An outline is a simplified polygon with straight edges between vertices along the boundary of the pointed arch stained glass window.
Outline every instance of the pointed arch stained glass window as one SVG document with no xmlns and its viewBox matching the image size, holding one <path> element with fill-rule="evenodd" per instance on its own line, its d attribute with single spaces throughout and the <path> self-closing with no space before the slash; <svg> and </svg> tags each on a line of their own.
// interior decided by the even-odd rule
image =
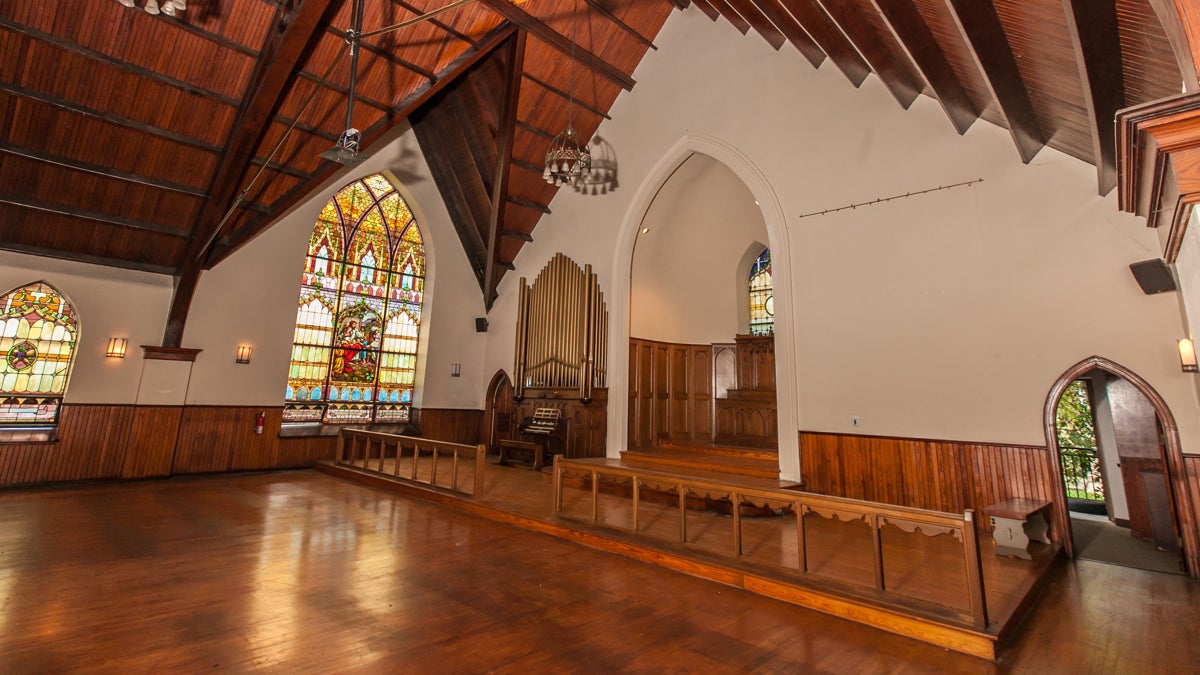
<svg viewBox="0 0 1200 675">
<path fill-rule="evenodd" d="M 13 290 L 0 297 L 0 424 L 42 425 L 56 423 L 75 355 L 79 329 L 75 311 L 65 296 L 44 282 L 36 282 Z"/>
<path fill-rule="evenodd" d="M 387 179 L 377 173 L 343 187 L 324 207 L 313 230 L 302 277 L 293 350 L 285 396 L 284 422 L 365 423 L 408 422 L 413 395 L 425 273 L 425 258 L 421 234 L 407 204 Z"/>
<path fill-rule="evenodd" d="M 770 251 L 766 248 L 758 257 L 752 265 L 749 277 L 750 334 L 755 335 L 768 335 L 773 334 L 773 325 L 774 321 L 773 312 L 774 308 Z"/>
</svg>

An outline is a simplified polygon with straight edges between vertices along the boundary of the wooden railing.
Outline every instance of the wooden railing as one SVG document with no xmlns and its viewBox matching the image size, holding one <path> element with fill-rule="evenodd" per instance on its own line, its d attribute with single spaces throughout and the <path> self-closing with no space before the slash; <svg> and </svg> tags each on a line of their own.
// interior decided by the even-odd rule
<svg viewBox="0 0 1200 675">
<path fill-rule="evenodd" d="M 689 495 L 727 495 L 731 505 L 732 527 L 731 558 L 741 559 L 743 555 L 741 504 L 779 504 L 794 517 L 798 558 L 798 571 L 802 577 L 810 573 L 807 553 L 810 534 L 806 533 L 805 516 L 811 514 L 830 519 L 835 517 L 844 522 L 862 519 L 869 527 L 873 544 L 874 588 L 881 596 L 886 595 L 884 549 L 881 533 L 883 525 L 890 525 L 910 534 L 916 532 L 928 536 L 949 534 L 961 544 L 962 563 L 965 567 L 969 604 L 968 615 L 964 616 L 960 607 L 935 601 L 928 603 L 957 617 L 957 621 L 976 630 L 984 631 L 989 624 L 975 512 L 969 509 L 961 515 L 814 494 L 787 489 L 738 486 L 709 479 L 687 476 L 641 467 L 622 466 L 595 460 L 572 460 L 554 456 L 554 515 L 563 516 L 563 478 L 566 473 L 589 477 L 591 493 L 591 522 L 597 522 L 600 476 L 630 480 L 632 502 L 630 531 L 641 534 L 639 527 L 639 509 L 643 488 L 675 493 L 679 517 L 678 542 L 688 545 L 687 500 Z M 910 605 L 911 597 L 896 598 L 901 604 Z"/>
<path fill-rule="evenodd" d="M 478 497 L 482 494 L 487 445 L 468 445 L 362 430 L 343 428 L 339 430 L 336 463 L 418 483 L 448 489 Z M 439 459 L 451 457 L 449 483 L 438 481 Z M 460 488 L 460 475 L 468 465 L 474 467 L 471 491 Z M 384 471 L 390 463 L 390 471 Z"/>
</svg>

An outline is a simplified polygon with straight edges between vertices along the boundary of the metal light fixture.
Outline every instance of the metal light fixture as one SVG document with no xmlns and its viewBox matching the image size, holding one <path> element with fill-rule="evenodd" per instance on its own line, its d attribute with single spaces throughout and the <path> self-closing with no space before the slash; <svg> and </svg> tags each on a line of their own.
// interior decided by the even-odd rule
<svg viewBox="0 0 1200 675">
<path fill-rule="evenodd" d="M 606 194 L 610 191 L 615 191 L 619 186 L 617 175 L 617 165 L 615 152 L 610 143 L 599 136 L 595 136 L 591 143 L 594 149 L 591 154 L 591 168 L 581 179 L 579 183 L 573 184 L 576 192 L 593 195 Z"/>
<path fill-rule="evenodd" d="M 245 345 L 240 345 L 237 350 L 236 364 L 249 364 L 251 360 L 252 347 Z"/>
<path fill-rule="evenodd" d="M 1188 338 L 1178 340 L 1178 349 L 1183 372 L 1198 372 L 1197 357 L 1193 340 Z"/>
<path fill-rule="evenodd" d="M 110 339 L 105 353 L 106 357 L 115 358 L 124 358 L 126 354 L 127 344 L 127 338 L 123 338 L 111 337 Z"/>
<path fill-rule="evenodd" d="M 567 125 L 564 131 L 554 137 L 546 154 L 543 178 L 546 182 L 558 186 L 568 184 L 578 188 L 591 170 L 592 158 L 586 142 L 581 143 L 577 133 L 573 127 L 572 118 L 574 103 L 575 69 L 575 57 L 577 30 L 578 3 L 573 6 L 570 69 L 570 85 L 568 95 Z"/>
<path fill-rule="evenodd" d="M 154 15 L 162 13 L 168 16 L 174 16 L 179 12 L 187 10 L 187 0 L 164 0 L 161 2 L 158 0 L 145 0 L 144 10 L 148 13 Z M 117 0 L 121 5 L 132 8 L 136 7 L 136 0 Z"/>
<path fill-rule="evenodd" d="M 352 118 L 356 85 L 360 43 L 362 38 L 363 0 L 353 0 L 351 11 L 351 27 L 346 31 L 344 39 L 348 45 L 351 58 L 345 122 L 345 129 L 333 148 L 320 154 L 321 158 L 333 161 L 348 166 L 355 166 L 363 161 L 359 154 L 361 139 L 361 133 L 353 127 Z"/>
</svg>

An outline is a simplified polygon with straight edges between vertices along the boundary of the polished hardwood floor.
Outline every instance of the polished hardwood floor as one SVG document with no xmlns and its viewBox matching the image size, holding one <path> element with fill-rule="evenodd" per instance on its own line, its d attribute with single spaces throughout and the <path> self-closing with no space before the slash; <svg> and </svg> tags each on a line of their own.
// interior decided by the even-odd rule
<svg viewBox="0 0 1200 675">
<path fill-rule="evenodd" d="M 300 672 L 1043 672 L 1194 673 L 1200 658 L 1200 586 L 1186 578 L 1082 561 L 1059 571 L 1016 642 L 996 664 L 439 506 L 306 471 L 204 477 L 0 492 L 0 672 L 196 672 L 202 670 Z"/>
</svg>

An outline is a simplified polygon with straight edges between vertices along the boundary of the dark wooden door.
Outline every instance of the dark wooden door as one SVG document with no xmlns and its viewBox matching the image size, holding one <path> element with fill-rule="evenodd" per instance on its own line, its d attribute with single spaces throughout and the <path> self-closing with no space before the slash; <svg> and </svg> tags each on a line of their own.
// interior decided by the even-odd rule
<svg viewBox="0 0 1200 675">
<path fill-rule="evenodd" d="M 1131 384 L 1123 379 L 1114 379 L 1107 384 L 1108 396 L 1111 407 L 1122 481 L 1128 506 L 1131 535 L 1140 539 L 1152 540 L 1160 550 L 1174 551 L 1178 549 L 1177 537 L 1165 466 L 1157 416 L 1150 401 Z"/>
<path fill-rule="evenodd" d="M 485 414 L 486 433 L 485 440 L 488 446 L 489 452 L 499 452 L 498 440 L 511 439 L 513 430 L 514 393 L 511 381 L 503 371 L 498 371 L 490 383 Z"/>
</svg>

